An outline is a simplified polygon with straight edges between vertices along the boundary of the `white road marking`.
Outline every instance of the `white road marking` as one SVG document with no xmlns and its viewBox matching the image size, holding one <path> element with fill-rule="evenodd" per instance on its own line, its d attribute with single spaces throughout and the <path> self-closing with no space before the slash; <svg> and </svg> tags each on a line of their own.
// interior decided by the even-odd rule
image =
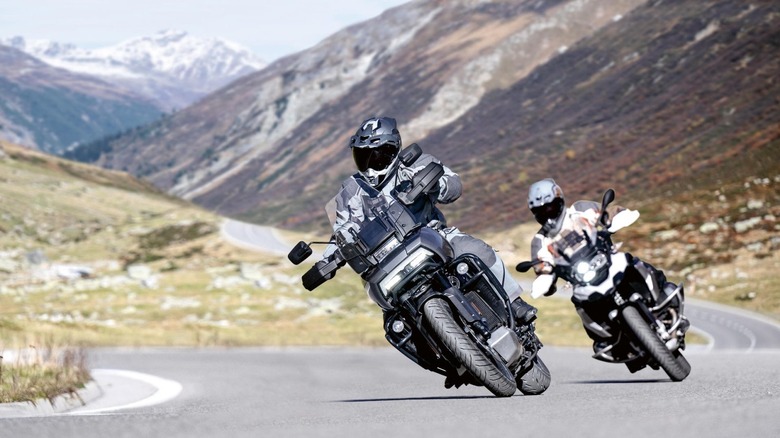
<svg viewBox="0 0 780 438">
<path fill-rule="evenodd" d="M 91 415 L 120 410 L 147 407 L 167 402 L 175 398 L 179 395 L 183 388 L 181 384 L 175 381 L 151 375 L 133 371 L 112 369 L 96 369 L 91 371 L 93 375 L 97 374 L 112 375 L 125 378 L 138 380 L 153 386 L 157 389 L 151 396 L 128 404 L 83 411 L 77 411 L 68 413 L 65 415 Z"/>
</svg>

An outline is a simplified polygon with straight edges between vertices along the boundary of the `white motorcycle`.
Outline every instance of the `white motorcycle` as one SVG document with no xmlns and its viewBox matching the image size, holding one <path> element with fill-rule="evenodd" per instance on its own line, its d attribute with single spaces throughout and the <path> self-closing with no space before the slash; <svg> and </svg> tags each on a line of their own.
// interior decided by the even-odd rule
<svg viewBox="0 0 780 438">
<path fill-rule="evenodd" d="M 532 297 L 548 296 L 555 292 L 555 282 L 560 277 L 573 285 L 576 298 L 588 297 L 578 302 L 600 327 L 595 327 L 609 340 L 593 355 L 595 359 L 615 363 L 624 363 L 632 373 L 648 366 L 654 369 L 663 369 L 673 381 L 681 381 L 689 375 L 692 368 L 681 352 L 685 347 L 685 334 L 690 324 L 683 313 L 684 293 L 682 284 L 669 294 L 649 273 L 640 271 L 630 254 L 618 251 L 619 246 L 612 243 L 610 235 L 636 221 L 640 213 L 630 210 L 621 211 L 610 221 L 605 209 L 614 199 L 614 191 L 610 189 L 603 195 L 601 214 L 596 227 L 585 227 L 577 232 L 572 232 L 553 243 L 554 268 L 552 273 L 539 275 L 533 283 Z M 518 263 L 516 270 L 526 272 L 542 260 Z"/>
</svg>

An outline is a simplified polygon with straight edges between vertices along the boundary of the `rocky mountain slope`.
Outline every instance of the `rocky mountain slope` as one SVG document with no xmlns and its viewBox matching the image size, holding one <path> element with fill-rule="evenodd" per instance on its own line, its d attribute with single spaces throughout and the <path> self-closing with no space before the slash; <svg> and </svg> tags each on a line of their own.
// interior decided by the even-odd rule
<svg viewBox="0 0 780 438">
<path fill-rule="evenodd" d="M 520 219 L 532 219 L 524 207 L 524 190 L 534 179 L 551 176 L 561 183 L 570 199 L 598 199 L 605 188 L 613 186 L 624 199 L 643 201 L 647 196 L 664 195 L 675 197 L 693 189 L 717 190 L 723 184 L 751 178 L 774 178 L 780 166 L 780 43 L 780 4 L 760 1 L 749 5 L 727 1 L 689 2 L 652 1 L 572 47 L 509 88 L 485 97 L 481 103 L 458 121 L 429 135 L 425 141 L 435 153 L 449 156 L 468 182 L 470 200 L 496 227 L 504 226 Z M 480 223 L 460 210 L 460 221 L 473 226 Z"/>
<path fill-rule="evenodd" d="M 615 187 L 626 200 L 750 177 L 771 177 L 780 160 L 778 106 L 778 5 L 767 0 L 746 4 L 728 1 L 672 2 L 507 1 L 463 2 L 416 1 L 334 35 L 310 50 L 279 61 L 164 121 L 108 142 L 95 143 L 81 154 L 107 167 L 126 169 L 165 189 L 227 214 L 289 227 L 326 227 L 322 206 L 353 168 L 345 143 L 358 122 L 372 114 L 388 114 L 400 119 L 406 145 L 414 141 L 447 161 L 464 179 L 466 190 L 462 199 L 445 209 L 452 222 L 466 229 L 499 228 L 530 218 L 524 205 L 527 185 L 537 178 L 552 176 L 565 186 L 569 199 L 597 198 L 606 186 Z"/>
<path fill-rule="evenodd" d="M 247 49 L 235 43 L 217 38 L 199 38 L 182 31 L 167 30 L 150 36 L 131 39 L 113 46 L 92 50 L 81 49 L 73 45 L 41 40 L 26 41 L 23 37 L 7 38 L 0 43 L 19 49 L 53 66 L 79 73 L 96 76 L 108 82 L 128 87 L 156 102 L 159 107 L 166 111 L 182 107 L 242 76 L 260 69 L 266 64 Z"/>
<path fill-rule="evenodd" d="M 58 153 L 79 142 L 94 140 L 136 126 L 148 123 L 160 116 L 161 112 L 153 102 L 127 88 L 106 82 L 91 76 L 71 72 L 51 66 L 19 50 L 0 44 L 0 138 L 53 153 Z"/>
<path fill-rule="evenodd" d="M 557 1 L 445 1 L 421 0 L 402 5 L 366 22 L 349 27 L 308 50 L 280 60 L 156 124 L 123 137 L 93 144 L 71 156 L 143 176 L 162 188 L 222 212 L 292 226 L 316 217 L 320 222 L 321 205 L 353 167 L 345 143 L 359 122 L 373 113 L 392 114 L 400 120 L 407 144 L 459 118 L 490 92 L 510 86 L 581 39 L 615 21 L 642 2 L 638 0 L 603 2 L 588 0 Z"/>
</svg>

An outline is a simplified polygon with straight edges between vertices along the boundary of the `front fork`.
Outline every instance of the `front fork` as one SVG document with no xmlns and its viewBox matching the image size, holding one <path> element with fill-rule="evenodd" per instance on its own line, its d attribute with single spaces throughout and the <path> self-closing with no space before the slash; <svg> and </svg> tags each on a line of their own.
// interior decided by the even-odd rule
<svg viewBox="0 0 780 438">
<path fill-rule="evenodd" d="M 447 277 L 440 272 L 437 272 L 432 279 L 434 288 L 440 290 L 440 294 L 446 298 L 454 307 L 467 324 L 474 330 L 474 332 L 480 335 L 485 339 L 490 338 L 490 331 L 487 324 L 487 320 L 482 317 L 466 299 L 461 290 L 453 286 Z M 427 302 L 427 297 L 419 302 Z"/>
<path fill-rule="evenodd" d="M 682 314 L 677 315 L 672 308 L 668 310 L 674 315 L 674 321 L 671 327 L 667 328 L 665 324 L 657 318 L 653 311 L 661 306 L 650 308 L 646 305 L 642 296 L 638 293 L 633 293 L 628 300 L 624 299 L 618 291 L 613 296 L 618 309 L 614 310 L 610 313 L 610 319 L 614 319 L 617 315 L 618 310 L 627 305 L 633 305 L 642 315 L 646 321 L 662 340 L 670 351 L 674 351 L 682 345 L 678 337 L 676 332 L 685 318 Z"/>
</svg>

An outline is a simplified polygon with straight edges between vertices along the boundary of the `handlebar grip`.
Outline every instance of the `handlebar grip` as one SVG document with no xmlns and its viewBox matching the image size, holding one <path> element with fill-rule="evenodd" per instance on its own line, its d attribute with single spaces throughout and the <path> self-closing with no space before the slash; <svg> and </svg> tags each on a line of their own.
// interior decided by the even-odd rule
<svg viewBox="0 0 780 438">
<path fill-rule="evenodd" d="M 316 266 L 312 266 L 302 277 L 302 283 L 305 289 L 311 291 L 315 289 L 327 281 L 327 279 L 321 274 Z"/>
<path fill-rule="evenodd" d="M 307 290 L 311 291 L 318 287 L 335 276 L 335 272 L 344 264 L 342 259 L 338 257 L 334 257 L 326 263 L 322 261 L 316 263 L 303 275 L 302 280 L 303 285 Z"/>
</svg>

